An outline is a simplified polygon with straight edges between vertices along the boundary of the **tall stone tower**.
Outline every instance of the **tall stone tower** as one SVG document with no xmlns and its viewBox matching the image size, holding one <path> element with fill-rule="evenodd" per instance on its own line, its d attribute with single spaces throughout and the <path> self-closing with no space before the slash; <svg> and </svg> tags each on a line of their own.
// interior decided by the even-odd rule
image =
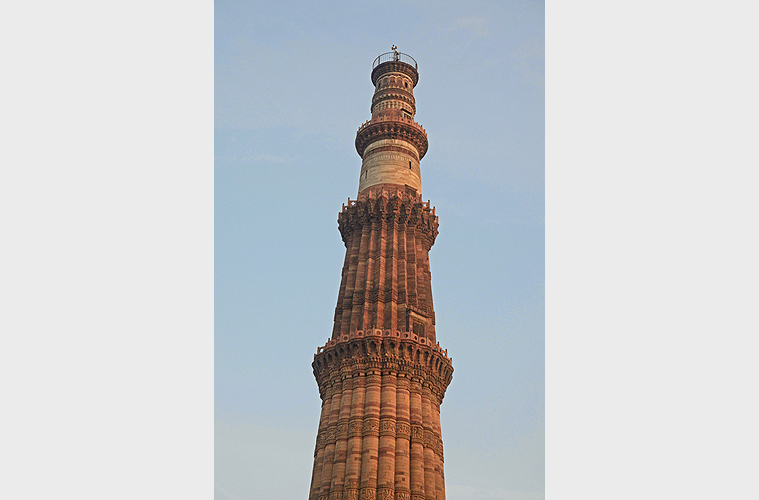
<svg viewBox="0 0 759 500">
<path fill-rule="evenodd" d="M 375 89 L 371 104 L 371 119 L 359 127 L 354 145 L 362 160 L 357 200 L 348 200 L 337 219 L 346 252 L 331 338 L 315 353 L 313 367 L 322 401 L 309 500 L 445 500 L 440 406 L 453 371 L 450 357 L 437 343 L 428 254 L 438 233 L 438 219 L 429 202 L 422 201 L 420 161 L 429 147 L 425 130 L 414 119 L 416 109 L 413 91 L 419 77 L 415 59 L 395 51 L 383 54 L 374 61 L 371 79 Z"/>
</svg>

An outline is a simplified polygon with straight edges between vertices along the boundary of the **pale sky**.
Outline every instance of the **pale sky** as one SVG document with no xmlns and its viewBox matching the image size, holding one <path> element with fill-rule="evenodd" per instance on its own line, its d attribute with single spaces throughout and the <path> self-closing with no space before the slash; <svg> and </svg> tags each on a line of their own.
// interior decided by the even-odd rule
<svg viewBox="0 0 759 500">
<path fill-rule="evenodd" d="M 262 498 L 284 500 L 307 498 L 321 402 L 310 366 L 315 350 L 329 338 L 345 250 L 335 222 L 342 203 L 356 196 L 361 161 L 353 145 L 357 128 L 370 117 L 372 60 L 395 44 L 418 61 L 420 80 L 416 88 L 417 120 L 428 132 L 430 148 L 422 163 L 422 196 L 436 207 L 441 229 L 430 256 L 438 341 L 453 359 L 454 375 L 441 409 L 447 497 L 458 500 L 493 499 L 535 500 L 544 498 L 544 10 L 543 2 L 297 3 L 221 1 L 215 3 L 215 490 L 217 500 Z"/>
</svg>

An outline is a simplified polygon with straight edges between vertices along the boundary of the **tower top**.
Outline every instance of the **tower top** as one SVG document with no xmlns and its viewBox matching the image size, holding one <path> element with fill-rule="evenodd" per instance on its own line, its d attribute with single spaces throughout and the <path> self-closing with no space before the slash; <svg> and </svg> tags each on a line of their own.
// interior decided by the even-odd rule
<svg viewBox="0 0 759 500">
<path fill-rule="evenodd" d="M 409 55 L 398 51 L 396 46 L 393 46 L 393 51 L 384 53 L 378 56 L 373 63 L 371 76 L 372 84 L 376 86 L 376 81 L 381 75 L 392 71 L 405 73 L 412 77 L 414 87 L 418 81 L 418 66 L 416 60 Z"/>
<path fill-rule="evenodd" d="M 420 161 L 428 149 L 427 135 L 423 127 L 414 120 L 416 104 L 413 92 L 419 78 L 416 59 L 399 51 L 394 44 L 391 51 L 380 55 L 374 60 L 371 79 L 375 88 L 371 103 L 371 119 L 358 128 L 355 143 L 357 152 L 362 159 L 362 165 L 359 183 L 359 197 L 369 188 L 381 185 L 390 188 L 410 188 L 421 194 L 421 178 Z"/>
</svg>

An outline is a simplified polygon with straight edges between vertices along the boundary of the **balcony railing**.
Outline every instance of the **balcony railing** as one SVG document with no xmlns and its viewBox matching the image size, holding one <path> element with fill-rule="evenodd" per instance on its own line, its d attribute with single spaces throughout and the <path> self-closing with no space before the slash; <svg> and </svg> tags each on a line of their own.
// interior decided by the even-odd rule
<svg viewBox="0 0 759 500">
<path fill-rule="evenodd" d="M 386 62 L 396 61 L 401 62 L 408 64 L 412 66 L 416 69 L 418 69 L 416 60 L 408 54 L 392 51 L 394 52 L 388 52 L 380 55 L 374 60 L 373 64 L 372 69 L 376 68 L 379 65 Z"/>
</svg>

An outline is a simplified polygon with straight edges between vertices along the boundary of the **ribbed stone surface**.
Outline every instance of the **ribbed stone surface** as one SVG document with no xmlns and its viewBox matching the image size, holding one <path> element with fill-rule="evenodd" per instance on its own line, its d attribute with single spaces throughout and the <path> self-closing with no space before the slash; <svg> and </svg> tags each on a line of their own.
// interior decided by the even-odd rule
<svg viewBox="0 0 759 500">
<path fill-rule="evenodd" d="M 363 159 L 358 197 L 344 205 L 337 222 L 346 250 L 331 339 L 318 349 L 312 365 L 322 401 L 309 500 L 445 500 L 440 406 L 454 371 L 449 356 L 437 343 L 428 254 L 438 234 L 438 220 L 433 207 L 422 199 L 420 161 L 427 149 L 426 132 L 412 120 L 417 108 L 412 91 L 419 78 L 415 67 L 396 61 L 379 64 L 371 75 L 376 87 L 371 109 L 373 118 L 359 129 L 355 144 Z"/>
</svg>

